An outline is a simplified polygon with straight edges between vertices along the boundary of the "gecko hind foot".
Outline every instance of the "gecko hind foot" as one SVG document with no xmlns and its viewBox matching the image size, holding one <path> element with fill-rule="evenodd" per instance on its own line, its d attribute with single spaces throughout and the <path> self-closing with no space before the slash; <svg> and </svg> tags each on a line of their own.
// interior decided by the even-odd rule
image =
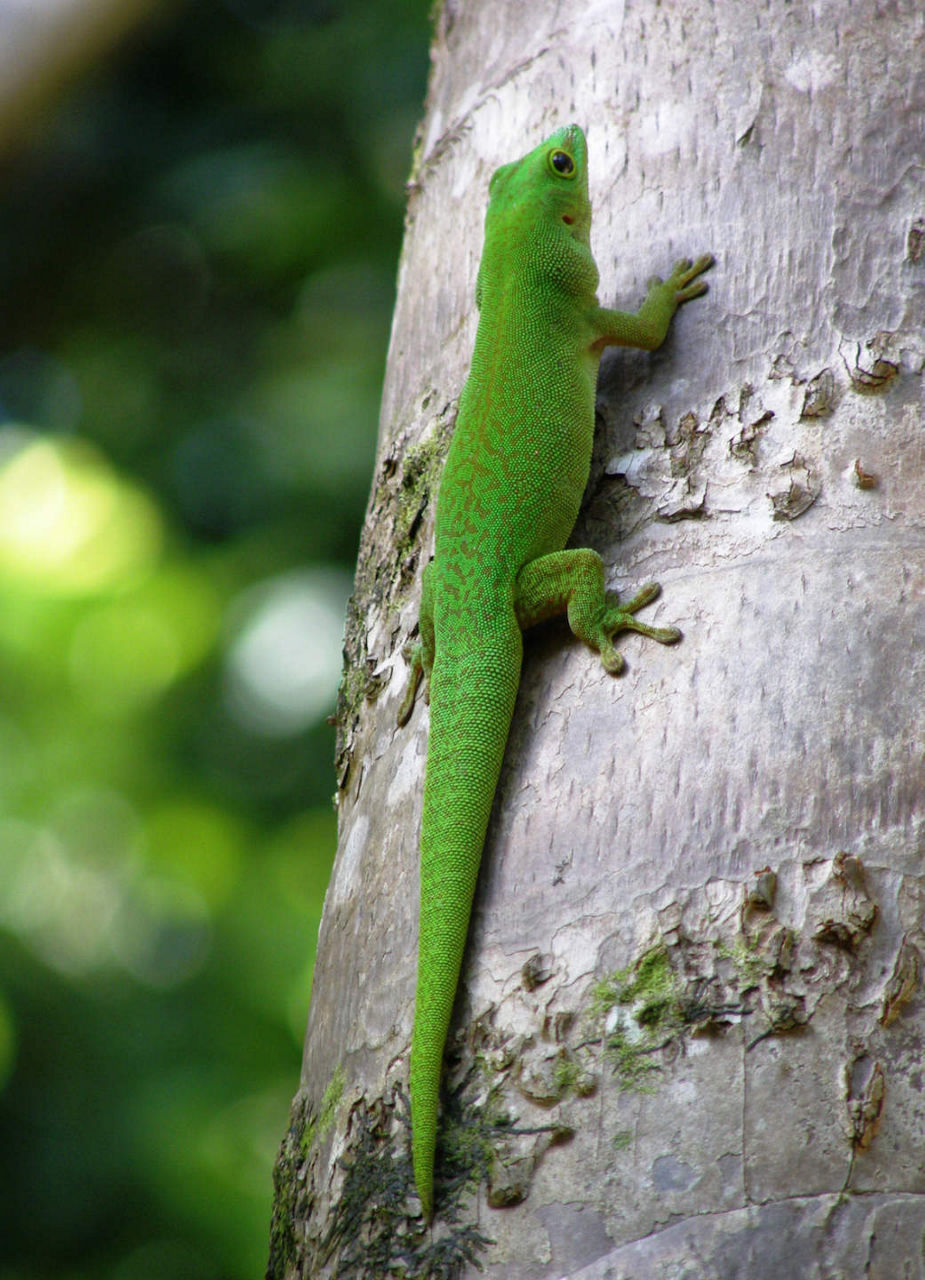
<svg viewBox="0 0 925 1280">
<path fill-rule="evenodd" d="M 676 626 L 655 627 L 642 622 L 635 617 L 636 612 L 645 607 L 657 598 L 661 590 L 658 583 L 647 583 L 629 601 L 621 602 L 615 593 L 608 593 L 601 625 L 602 641 L 599 645 L 603 665 L 611 674 L 620 674 L 625 666 L 625 661 L 613 643 L 613 637 L 621 631 L 630 630 L 663 644 L 674 644 L 682 638 L 682 632 Z"/>
</svg>

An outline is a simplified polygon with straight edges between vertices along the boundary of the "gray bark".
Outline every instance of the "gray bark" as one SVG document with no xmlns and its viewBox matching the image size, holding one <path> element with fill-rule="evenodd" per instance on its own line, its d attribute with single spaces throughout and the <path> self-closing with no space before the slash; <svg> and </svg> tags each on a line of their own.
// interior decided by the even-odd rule
<svg viewBox="0 0 925 1280">
<path fill-rule="evenodd" d="M 374 1118 L 395 1152 L 406 1139 L 393 1086 L 406 1080 L 415 977 L 417 837 L 428 719 L 422 707 L 404 732 L 394 724 L 406 672 L 400 649 L 416 618 L 417 578 L 431 548 L 434 487 L 475 331 L 474 288 L 489 173 L 573 118 L 587 129 L 601 302 L 632 308 L 677 257 L 715 252 L 709 295 L 683 308 L 661 352 L 607 354 L 601 373 L 597 453 L 575 544 L 596 547 L 620 590 L 659 579 L 665 595 L 646 617 L 685 630 L 675 650 L 624 638 L 628 672 L 616 680 L 560 626 L 528 638 L 522 686 L 485 855 L 458 1010 L 451 1086 L 477 1061 L 476 1098 L 544 1133 L 508 1135 L 461 1214 L 495 1241 L 480 1256 L 491 1280 L 555 1277 L 925 1276 L 921 993 L 925 587 L 923 368 L 925 364 L 925 15 L 917 2 L 739 2 L 447 5 L 437 23 L 431 85 L 417 155 L 382 412 L 379 455 L 360 561 L 340 753 L 340 847 L 322 924 L 302 1084 L 280 1186 L 302 1190 L 277 1206 L 298 1236 L 278 1274 L 332 1274 L 339 1254 L 315 1249 L 337 1212 L 358 1142 Z M 433 1239 L 452 1239 L 455 1228 L 438 1222 Z"/>
</svg>

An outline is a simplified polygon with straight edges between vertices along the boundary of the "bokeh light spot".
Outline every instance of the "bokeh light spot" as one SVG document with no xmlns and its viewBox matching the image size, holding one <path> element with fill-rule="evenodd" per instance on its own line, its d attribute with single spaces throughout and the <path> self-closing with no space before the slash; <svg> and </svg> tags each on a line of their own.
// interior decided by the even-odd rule
<svg viewBox="0 0 925 1280">
<path fill-rule="evenodd" d="M 333 705 L 342 664 L 341 652 L 345 609 L 351 586 L 348 575 L 331 570 L 288 573 L 243 593 L 233 605 L 232 616 L 237 618 L 236 635 L 229 648 L 226 667 L 226 690 L 230 711 L 245 728 L 272 737 L 293 735 L 310 727 Z"/>
<path fill-rule="evenodd" d="M 23 431 L 7 427 L 0 433 L 0 571 L 35 590 L 63 594 L 81 594 L 119 585 L 150 566 L 159 554 L 162 536 L 161 520 L 155 506 L 140 490 L 121 480 L 101 455 L 84 441 L 46 439 L 21 435 Z M 5 453 L 3 445 L 11 440 L 19 446 Z"/>
</svg>

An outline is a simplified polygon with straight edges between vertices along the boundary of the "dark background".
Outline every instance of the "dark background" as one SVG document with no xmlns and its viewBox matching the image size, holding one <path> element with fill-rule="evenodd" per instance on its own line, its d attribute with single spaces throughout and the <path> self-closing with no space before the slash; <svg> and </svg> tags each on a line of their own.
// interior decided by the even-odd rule
<svg viewBox="0 0 925 1280">
<path fill-rule="evenodd" d="M 370 477 L 412 138 L 425 91 L 428 0 L 201 0 L 146 25 L 57 101 L 36 138 L 0 169 L 0 1280 L 176 1280 L 259 1277 L 265 1267 L 273 1162 L 298 1077 L 317 927 L 335 841 L 332 712 L 344 609 Z"/>
</svg>

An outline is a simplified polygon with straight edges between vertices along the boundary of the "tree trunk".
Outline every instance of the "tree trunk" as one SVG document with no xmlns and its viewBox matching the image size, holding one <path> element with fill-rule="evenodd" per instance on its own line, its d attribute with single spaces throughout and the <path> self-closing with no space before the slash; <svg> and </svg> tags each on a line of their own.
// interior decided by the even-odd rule
<svg viewBox="0 0 925 1280">
<path fill-rule="evenodd" d="M 922 1276 L 925 1223 L 921 999 L 925 593 L 922 370 L 925 365 L 925 18 L 918 0 L 736 4 L 737 0 L 462 6 L 447 0 L 438 20 L 428 103 L 415 162 L 375 474 L 350 622 L 339 762 L 340 848 L 322 923 L 302 1083 L 280 1159 L 271 1275 L 330 1275 L 447 1274 L 477 1257 L 489 1278 Z M 616 680 L 560 625 L 528 636 L 522 685 L 486 848 L 450 1046 L 434 1231 L 413 1219 L 405 1101 L 415 973 L 417 841 L 428 715 L 420 707 L 406 730 L 394 726 L 406 672 L 400 649 L 415 621 L 421 569 L 430 552 L 435 489 L 475 331 L 474 289 L 489 174 L 573 118 L 587 129 L 601 302 L 631 309 L 678 257 L 715 252 L 709 296 L 683 308 L 659 353 L 610 352 L 601 370 L 597 455 L 574 544 L 596 547 L 620 590 L 660 579 L 665 595 L 646 619 L 685 630 L 674 650 L 624 637 L 628 673 Z"/>
</svg>

